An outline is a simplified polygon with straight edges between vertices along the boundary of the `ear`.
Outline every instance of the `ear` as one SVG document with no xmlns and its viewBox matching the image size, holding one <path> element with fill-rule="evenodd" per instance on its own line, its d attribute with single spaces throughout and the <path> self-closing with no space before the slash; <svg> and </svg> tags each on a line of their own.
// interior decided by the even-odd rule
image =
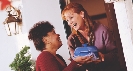
<svg viewBox="0 0 133 71">
<path fill-rule="evenodd" d="M 47 37 L 43 37 L 42 40 L 44 43 L 47 43 L 48 41 Z"/>
<path fill-rule="evenodd" d="M 81 11 L 80 14 L 81 17 L 84 18 L 84 11 Z"/>
<path fill-rule="evenodd" d="M 49 36 L 45 36 L 47 37 L 43 37 L 42 41 L 47 44 L 51 44 L 51 42 L 49 40 Z"/>
</svg>

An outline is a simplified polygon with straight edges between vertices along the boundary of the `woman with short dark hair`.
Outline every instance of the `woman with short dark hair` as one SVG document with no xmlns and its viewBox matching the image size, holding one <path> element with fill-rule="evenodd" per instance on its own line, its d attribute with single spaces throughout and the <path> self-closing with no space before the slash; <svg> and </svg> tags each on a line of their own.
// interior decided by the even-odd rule
<svg viewBox="0 0 133 71">
<path fill-rule="evenodd" d="M 88 63 L 88 61 L 92 58 L 85 56 L 87 57 L 82 57 L 80 56 L 76 58 L 67 66 L 65 60 L 58 54 L 56 54 L 56 52 L 62 45 L 62 43 L 60 39 L 60 35 L 55 32 L 53 25 L 52 25 L 47 21 L 41 21 L 37 23 L 30 29 L 29 34 L 28 36 L 29 40 L 33 40 L 33 42 L 35 46 L 36 50 L 42 51 L 41 52 L 37 58 L 36 63 L 36 71 L 77 71 L 79 67 L 83 64 Z"/>
</svg>

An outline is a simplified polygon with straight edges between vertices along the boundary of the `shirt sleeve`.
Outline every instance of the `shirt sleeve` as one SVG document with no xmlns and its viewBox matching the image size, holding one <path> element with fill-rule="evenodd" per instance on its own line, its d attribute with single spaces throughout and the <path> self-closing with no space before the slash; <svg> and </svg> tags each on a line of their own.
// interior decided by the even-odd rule
<svg viewBox="0 0 133 71">
<path fill-rule="evenodd" d="M 62 70 L 61 69 L 63 68 L 60 68 L 59 63 L 53 55 L 49 53 L 44 53 L 40 55 L 39 56 L 37 60 L 37 65 L 39 69 L 40 67 L 40 71 L 76 71 L 76 70 L 78 67 L 77 63 L 74 61 L 73 61 L 67 66 Z"/>
<path fill-rule="evenodd" d="M 110 31 L 106 30 L 104 31 L 103 32 L 103 41 L 106 49 L 106 53 L 104 55 L 104 61 L 107 63 L 115 63 L 113 62 L 117 61 L 118 58 L 117 53 L 117 49 L 115 44 L 113 40 L 113 37 Z"/>
<path fill-rule="evenodd" d="M 75 34 L 71 34 L 68 38 L 67 42 L 69 51 L 71 58 L 73 58 L 74 54 L 74 49 L 75 51 L 76 47 L 82 46 L 81 42 L 80 41 L 76 35 Z"/>
<path fill-rule="evenodd" d="M 48 53 L 44 52 L 46 53 L 41 53 L 38 58 L 37 61 L 37 65 L 40 69 L 40 71 L 60 71 L 59 66 L 58 68 L 58 64 L 54 57 L 49 53 Z"/>
</svg>

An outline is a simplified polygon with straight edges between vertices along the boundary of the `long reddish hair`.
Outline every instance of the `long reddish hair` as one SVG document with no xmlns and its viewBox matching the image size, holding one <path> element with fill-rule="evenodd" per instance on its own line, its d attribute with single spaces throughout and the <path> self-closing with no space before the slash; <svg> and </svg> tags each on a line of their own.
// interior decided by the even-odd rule
<svg viewBox="0 0 133 71">
<path fill-rule="evenodd" d="M 91 20 L 91 19 L 87 12 L 83 7 L 81 4 L 77 3 L 72 3 L 72 2 L 68 4 L 67 4 L 62 12 L 62 14 L 61 15 L 63 20 L 67 20 L 66 19 L 64 15 L 66 12 L 71 11 L 75 13 L 79 13 L 78 14 L 82 11 L 84 12 L 84 18 L 85 24 L 88 29 L 89 33 L 90 32 L 92 31 L 94 26 L 93 25 L 93 20 Z"/>
<path fill-rule="evenodd" d="M 64 14 L 69 11 L 71 11 L 75 13 L 80 14 L 81 11 L 85 12 L 84 13 L 84 20 L 88 33 L 89 36 L 92 37 L 93 37 L 92 39 L 91 37 L 90 39 L 90 43 L 93 43 L 94 40 L 93 28 L 94 28 L 94 21 L 92 20 L 91 19 L 87 12 L 83 7 L 81 4 L 77 3 L 70 2 L 72 3 L 67 4 L 61 14 L 63 20 L 67 20 L 66 19 Z M 74 32 L 75 34 L 75 30 L 72 28 L 71 27 L 72 33 Z"/>
</svg>

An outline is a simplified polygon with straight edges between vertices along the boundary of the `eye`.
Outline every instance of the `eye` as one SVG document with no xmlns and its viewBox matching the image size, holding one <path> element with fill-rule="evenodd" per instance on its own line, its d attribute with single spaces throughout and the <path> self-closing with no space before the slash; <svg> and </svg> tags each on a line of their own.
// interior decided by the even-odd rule
<svg viewBox="0 0 133 71">
<path fill-rule="evenodd" d="M 53 31 L 53 34 L 55 34 L 55 31 Z"/>
<path fill-rule="evenodd" d="M 73 17 L 70 17 L 71 20 Z"/>
<path fill-rule="evenodd" d="M 74 17 L 69 17 L 70 18 L 65 20 L 68 22 Z"/>
<path fill-rule="evenodd" d="M 52 32 L 53 35 L 55 32 L 55 30 L 50 31 Z"/>
</svg>

